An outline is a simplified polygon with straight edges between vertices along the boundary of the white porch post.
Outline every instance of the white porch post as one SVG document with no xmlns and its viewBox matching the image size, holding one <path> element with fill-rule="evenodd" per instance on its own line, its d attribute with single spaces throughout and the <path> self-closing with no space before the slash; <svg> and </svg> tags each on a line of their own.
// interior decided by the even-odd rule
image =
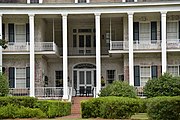
<svg viewBox="0 0 180 120">
<path fill-rule="evenodd" d="M 29 14 L 29 18 L 30 30 L 30 95 L 31 97 L 35 97 L 35 62 L 34 47 L 34 14 Z"/>
<path fill-rule="evenodd" d="M 69 15 L 65 14 L 62 14 L 62 19 L 63 33 L 63 99 L 66 100 L 68 99 L 68 65 L 67 50 L 67 16 Z"/>
<path fill-rule="evenodd" d="M 78 0 L 75 0 L 75 3 L 78 3 Z"/>
<path fill-rule="evenodd" d="M 0 74 L 2 71 L 2 46 L 0 46 Z M 2 39 L 2 14 L 0 14 L 0 39 Z"/>
<path fill-rule="evenodd" d="M 95 13 L 95 24 L 96 28 L 95 26 L 96 30 L 96 97 L 98 97 L 98 95 L 101 89 L 101 52 L 100 45 L 101 47 L 100 42 L 100 15 L 102 14 L 98 13 Z"/>
<path fill-rule="evenodd" d="M 126 0 L 122 0 L 122 2 L 126 2 Z"/>
<path fill-rule="evenodd" d="M 27 3 L 30 3 L 30 0 L 27 0 Z"/>
<path fill-rule="evenodd" d="M 161 47 L 162 45 L 162 54 L 161 52 L 162 55 L 162 59 L 161 57 L 162 61 L 162 74 L 166 72 L 167 70 L 167 59 L 166 44 L 166 17 L 167 11 L 163 11 L 162 13 L 161 11 L 161 33 L 162 31 L 161 36 L 162 40 L 161 45 L 162 43 Z"/>
<path fill-rule="evenodd" d="M 129 84 L 133 86 L 134 86 L 134 65 L 133 50 L 133 13 L 128 13 L 128 29 L 129 43 Z"/>
</svg>

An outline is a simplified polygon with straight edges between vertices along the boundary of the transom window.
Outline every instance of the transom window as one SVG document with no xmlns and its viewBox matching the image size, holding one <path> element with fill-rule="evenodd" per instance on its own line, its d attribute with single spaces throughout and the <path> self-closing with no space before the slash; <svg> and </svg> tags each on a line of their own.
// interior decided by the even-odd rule
<svg viewBox="0 0 180 120">
<path fill-rule="evenodd" d="M 172 74 L 174 76 L 178 76 L 179 74 L 179 66 L 168 66 L 168 72 Z"/>
<path fill-rule="evenodd" d="M 146 82 L 151 78 L 151 70 L 150 66 L 141 66 L 140 69 L 140 86 L 145 86 Z"/>
</svg>

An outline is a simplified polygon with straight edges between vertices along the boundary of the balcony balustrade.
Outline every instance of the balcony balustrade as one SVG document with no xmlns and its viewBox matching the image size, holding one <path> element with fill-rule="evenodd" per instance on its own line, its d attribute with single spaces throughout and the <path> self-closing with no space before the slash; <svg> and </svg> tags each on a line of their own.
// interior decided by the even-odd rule
<svg viewBox="0 0 180 120">
<path fill-rule="evenodd" d="M 180 49 L 180 43 L 179 39 L 168 39 L 167 42 L 167 48 L 170 49 Z"/>
<path fill-rule="evenodd" d="M 10 88 L 9 90 L 9 94 L 13 96 L 29 96 L 30 92 L 30 89 L 28 88 Z"/>
</svg>

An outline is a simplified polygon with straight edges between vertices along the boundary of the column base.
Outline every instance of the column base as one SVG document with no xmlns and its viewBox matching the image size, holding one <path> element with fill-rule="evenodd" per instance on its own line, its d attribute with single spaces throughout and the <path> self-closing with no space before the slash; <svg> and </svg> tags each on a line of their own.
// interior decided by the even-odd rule
<svg viewBox="0 0 180 120">
<path fill-rule="evenodd" d="M 68 101 L 68 95 L 63 95 L 62 100 L 64 101 Z"/>
</svg>

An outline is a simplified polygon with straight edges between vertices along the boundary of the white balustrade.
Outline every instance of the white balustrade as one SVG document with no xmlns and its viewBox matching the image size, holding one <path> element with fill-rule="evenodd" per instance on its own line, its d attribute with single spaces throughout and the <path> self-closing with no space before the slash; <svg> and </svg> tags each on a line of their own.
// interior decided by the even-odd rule
<svg viewBox="0 0 180 120">
<path fill-rule="evenodd" d="M 55 50 L 53 49 L 54 47 L 54 43 L 52 42 L 35 42 L 35 51 L 51 51 Z"/>
<path fill-rule="evenodd" d="M 35 90 L 35 96 L 38 97 L 62 97 L 63 95 L 63 87 L 36 87 Z"/>
<path fill-rule="evenodd" d="M 9 90 L 9 94 L 13 96 L 29 96 L 29 91 L 30 93 L 29 88 L 10 88 Z"/>
<path fill-rule="evenodd" d="M 27 42 L 8 42 L 7 46 L 9 46 L 7 48 L 2 51 L 28 51 L 29 49 L 29 43 Z"/>
<path fill-rule="evenodd" d="M 180 43 L 179 39 L 168 39 L 167 42 L 167 48 L 170 49 L 179 49 L 180 47 Z"/>
</svg>

